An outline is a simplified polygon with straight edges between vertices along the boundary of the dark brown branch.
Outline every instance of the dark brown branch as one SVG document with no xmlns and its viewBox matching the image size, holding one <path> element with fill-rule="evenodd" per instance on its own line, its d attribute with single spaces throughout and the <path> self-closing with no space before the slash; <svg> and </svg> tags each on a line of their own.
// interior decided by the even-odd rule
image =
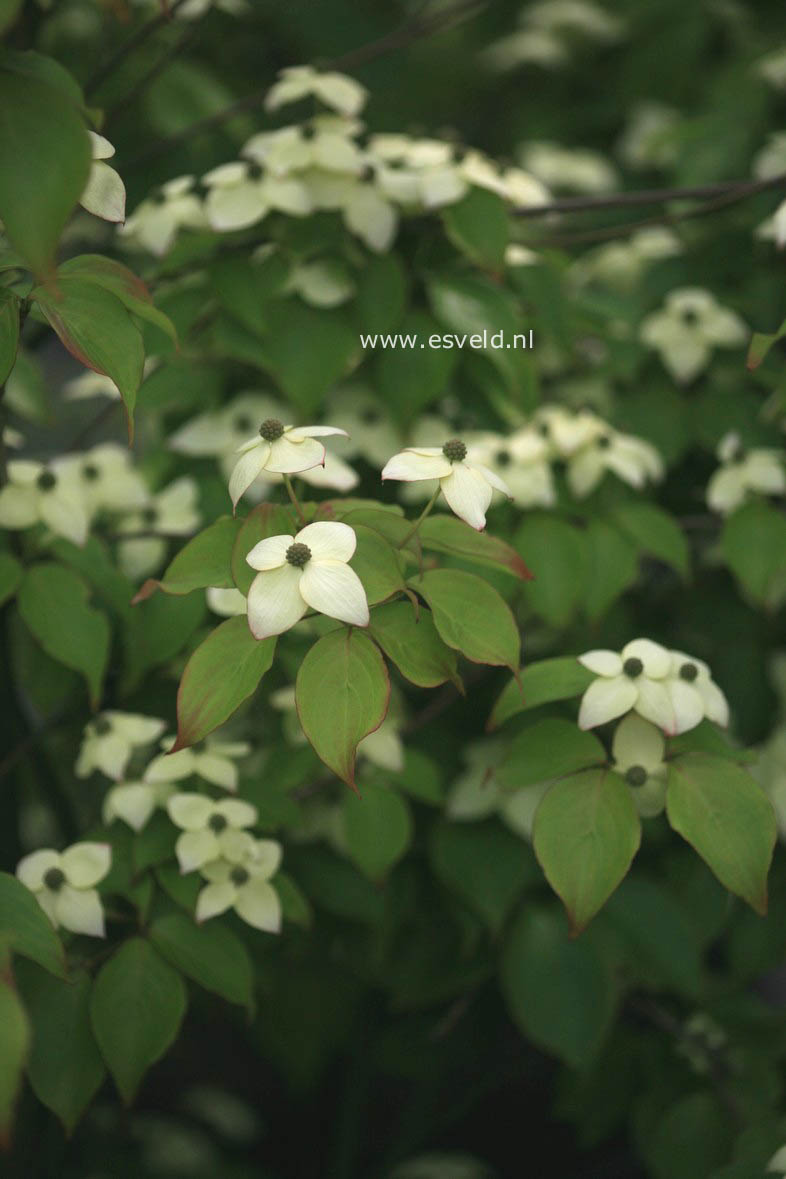
<svg viewBox="0 0 786 1179">
<path fill-rule="evenodd" d="M 178 56 L 196 40 L 200 30 L 198 22 L 188 28 L 182 36 L 167 50 L 158 59 L 135 83 L 129 92 L 110 108 L 105 117 L 102 129 L 104 134 L 123 112 L 130 109 L 132 105 L 148 88 L 155 80 L 174 60 Z"/>
<path fill-rule="evenodd" d="M 184 4 L 187 0 L 175 0 L 166 9 L 142 25 L 125 41 L 118 48 L 104 64 L 98 68 L 85 84 L 83 88 L 86 97 L 91 96 L 110 75 L 113 71 L 117 69 L 126 58 L 161 28 L 169 24 L 179 8 Z"/>
<path fill-rule="evenodd" d="M 515 210 L 516 215 L 525 218 L 547 215 L 551 213 L 590 212 L 602 210 L 666 203 L 678 200 L 705 200 L 719 198 L 730 198 L 723 203 L 731 203 L 771 189 L 786 187 L 786 173 L 762 180 L 737 180 L 692 187 L 652 189 L 610 194 L 594 197 L 579 197 L 559 199 L 542 205 L 523 207 Z"/>
</svg>

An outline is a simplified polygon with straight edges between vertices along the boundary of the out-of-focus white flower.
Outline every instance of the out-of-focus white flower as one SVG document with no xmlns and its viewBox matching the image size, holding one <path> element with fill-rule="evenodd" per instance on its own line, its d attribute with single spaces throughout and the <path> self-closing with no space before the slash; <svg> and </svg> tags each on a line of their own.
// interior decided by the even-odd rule
<svg viewBox="0 0 786 1179">
<path fill-rule="evenodd" d="M 103 909 L 95 886 L 106 876 L 111 866 L 111 850 L 109 844 L 93 842 L 78 842 L 60 853 L 52 849 L 43 849 L 25 856 L 17 865 L 16 876 L 31 891 L 53 925 L 73 932 L 99 937 L 105 937 Z"/>
<path fill-rule="evenodd" d="M 286 285 L 285 291 L 297 293 L 304 301 L 313 306 L 324 308 L 339 306 L 351 298 L 355 294 L 356 286 L 345 266 L 335 259 L 318 259 L 313 261 L 303 263 L 293 268 Z"/>
<path fill-rule="evenodd" d="M 254 825 L 259 817 L 256 808 L 249 803 L 238 799 L 223 799 L 215 803 L 203 795 L 193 793 L 176 793 L 167 802 L 167 810 L 171 819 L 184 832 L 177 839 L 175 850 L 182 873 L 187 873 L 217 859 L 238 863 L 253 852 L 255 841 L 246 829 Z"/>
<path fill-rule="evenodd" d="M 567 460 L 601 436 L 607 431 L 608 426 L 600 417 L 588 410 L 574 411 L 560 405 L 542 405 L 534 413 L 534 427 L 548 443 L 552 457 Z"/>
<path fill-rule="evenodd" d="M 229 492 L 234 508 L 250 485 L 264 472 L 275 474 L 299 474 L 325 462 L 325 446 L 315 440 L 320 437 L 347 434 L 343 429 L 326 426 L 303 426 L 284 425 L 280 420 L 271 418 L 262 422 L 257 435 L 244 442 L 237 450 L 240 455 L 229 481 Z"/>
<path fill-rule="evenodd" d="M 556 501 L 556 492 L 550 462 L 550 447 L 548 442 L 538 430 L 526 425 L 507 437 L 492 433 L 486 433 L 470 438 L 468 445 L 468 458 L 470 462 L 477 462 L 488 468 L 506 483 L 514 502 L 521 508 L 537 506 L 551 507 Z"/>
<path fill-rule="evenodd" d="M 312 180 L 320 171 L 339 180 L 360 175 L 368 162 L 355 140 L 363 125 L 354 119 L 333 115 L 319 115 L 302 125 L 289 126 L 272 131 L 255 133 L 242 147 L 242 156 L 260 165 L 273 177 L 286 177 L 294 173 L 303 179 L 316 203 Z"/>
<path fill-rule="evenodd" d="M 476 530 L 484 530 L 486 522 L 486 514 L 494 488 L 511 500 L 512 496 L 506 483 L 490 469 L 468 460 L 466 443 L 454 438 L 449 440 L 441 447 L 409 447 L 390 458 L 382 472 L 382 478 L 407 481 L 437 480 L 441 492 L 452 511 Z"/>
<path fill-rule="evenodd" d="M 7 467 L 8 483 L 0 491 L 0 526 L 14 530 L 25 529 L 42 522 L 55 533 L 82 547 L 86 542 L 89 524 L 88 509 L 85 499 L 74 486 L 72 481 L 59 476 L 55 469 L 35 461 L 17 459 L 9 462 Z"/>
<path fill-rule="evenodd" d="M 246 562 L 259 573 L 250 586 L 248 597 L 248 616 L 250 629 L 258 640 L 285 632 L 302 618 L 309 607 L 328 616 L 353 625 L 368 626 L 369 614 L 365 591 L 359 578 L 347 563 L 353 555 L 356 547 L 356 535 L 352 528 L 340 522 L 316 522 L 305 527 L 294 536 L 273 536 L 258 542 L 247 555 Z"/>
<path fill-rule="evenodd" d="M 755 67 L 757 73 L 774 88 L 780 90 L 786 89 L 786 46 L 782 46 L 760 58 Z"/>
<path fill-rule="evenodd" d="M 241 616 L 247 612 L 246 598 L 237 588 L 210 587 L 206 591 L 206 599 L 208 607 L 212 612 L 224 617 Z"/>
<path fill-rule="evenodd" d="M 299 473 L 298 477 L 308 485 L 320 488 L 348 492 L 359 484 L 359 477 L 353 468 L 341 458 L 329 452 L 325 456 L 324 464 L 313 467 L 306 471 Z"/>
<path fill-rule="evenodd" d="M 768 1173 L 775 1173 L 786 1177 L 786 1144 L 777 1150 L 768 1163 L 766 1169 Z M 786 88 L 786 60 L 784 60 L 783 70 L 784 74 L 783 87 Z M 786 59 L 786 53 L 784 53 L 784 59 Z"/>
<path fill-rule="evenodd" d="M 142 201 L 118 232 L 129 244 L 138 246 L 157 256 L 163 256 L 169 250 L 181 228 L 204 229 L 209 228 L 201 200 L 194 190 L 194 176 L 188 175 L 172 179 L 164 184 L 158 192 Z"/>
<path fill-rule="evenodd" d="M 536 264 L 540 262 L 540 255 L 535 251 L 518 243 L 509 243 L 505 250 L 504 259 L 505 265 L 509 267 L 527 266 Z"/>
<path fill-rule="evenodd" d="M 223 456 L 234 453 L 249 437 L 264 419 L 284 417 L 284 409 L 278 401 L 266 394 L 250 391 L 239 395 L 221 409 L 202 414 L 192 419 L 178 429 L 169 439 L 169 448 L 179 453 L 201 456 Z"/>
<path fill-rule="evenodd" d="M 249 5 L 246 0 L 185 0 L 185 2 L 177 7 L 173 14 L 176 19 L 187 20 L 195 20 L 200 18 L 212 8 L 225 12 L 230 15 L 241 15 L 249 11 Z M 160 8 L 160 0 L 131 0 L 133 4 Z"/>
<path fill-rule="evenodd" d="M 771 799 L 775 812 L 781 840 L 786 840 L 786 726 L 782 726 L 773 732 L 765 744 L 758 749 L 758 759 L 751 767 L 751 772 Z"/>
<path fill-rule="evenodd" d="M 646 345 L 657 350 L 663 363 L 677 381 L 686 383 L 692 380 L 706 368 L 715 347 L 740 347 L 748 338 L 748 330 L 743 320 L 734 312 L 721 306 L 710 292 L 699 288 L 681 288 L 670 292 L 662 309 L 647 316 L 640 326 L 640 337 Z"/>
<path fill-rule="evenodd" d="M 195 775 L 223 789 L 233 792 L 237 790 L 238 770 L 234 760 L 247 757 L 253 747 L 247 742 L 229 742 L 208 737 L 203 748 L 186 747 L 174 753 L 159 754 L 150 762 L 143 774 L 143 781 L 147 783 L 164 783 L 181 781 L 191 775 Z M 174 737 L 163 739 L 160 746 L 167 750 L 174 744 Z"/>
<path fill-rule="evenodd" d="M 579 662 L 598 677 L 585 691 L 580 705 L 579 726 L 583 729 L 593 728 L 633 710 L 672 736 L 697 726 L 703 717 L 704 708 L 697 692 L 684 678 L 672 676 L 673 666 L 671 653 L 660 645 L 648 639 L 637 639 L 630 642 L 618 653 L 608 650 L 593 650 L 579 657 Z"/>
<path fill-rule="evenodd" d="M 337 72 L 318 72 L 311 65 L 283 68 L 279 73 L 278 81 L 271 87 L 265 99 L 265 109 L 274 110 L 307 97 L 313 96 L 335 111 L 347 116 L 356 116 L 365 104 L 368 92 L 362 85 L 352 78 Z"/>
<path fill-rule="evenodd" d="M 370 463 L 383 466 L 392 451 L 400 444 L 401 438 L 380 399 L 362 385 L 353 384 L 338 389 L 329 394 L 324 416 L 344 422 L 347 434 L 346 438 L 337 438 L 335 443 L 336 453 L 345 458 L 363 457 Z"/>
<path fill-rule="evenodd" d="M 230 231 L 248 227 L 259 222 L 272 210 L 280 211 L 292 216 L 308 216 L 313 208 L 308 188 L 299 180 L 292 177 L 267 176 L 258 163 L 239 160 L 221 165 L 207 173 L 202 179 L 208 190 L 203 209 L 211 228 L 220 231 Z"/>
<path fill-rule="evenodd" d="M 507 743 L 498 739 L 493 738 L 469 744 L 462 751 L 462 756 L 467 766 L 451 785 L 446 802 L 446 814 L 451 819 L 459 821 L 471 821 L 485 817 L 496 811 L 502 799 L 501 791 L 494 777 L 494 770 L 507 753 Z"/>
<path fill-rule="evenodd" d="M 571 456 L 567 466 L 567 480 L 573 494 L 580 498 L 587 496 L 600 482 L 607 471 L 611 471 L 623 481 L 636 488 L 642 488 L 649 481 L 657 481 L 663 476 L 663 463 L 656 448 L 644 440 L 631 435 L 624 434 L 608 427 L 603 433 Z"/>
<path fill-rule="evenodd" d="M 666 689 L 674 694 L 675 707 L 687 709 L 688 694 L 686 687 L 699 699 L 692 701 L 694 710 L 700 713 L 700 719 L 705 718 L 722 727 L 727 727 L 729 720 L 729 709 L 727 700 L 722 692 L 712 679 L 709 666 L 695 657 L 674 649 L 670 652 L 671 666 Z"/>
<path fill-rule="evenodd" d="M 99 444 L 88 451 L 75 455 L 66 455 L 53 461 L 52 468 L 65 485 L 72 487 L 75 495 L 85 503 L 90 517 L 102 510 L 117 512 L 144 507 L 151 497 L 143 476 L 133 467 L 131 454 L 125 447 L 110 442 Z"/>
<path fill-rule="evenodd" d="M 594 195 L 611 191 L 620 183 L 615 169 L 600 153 L 586 149 L 567 148 L 552 142 L 540 141 L 526 144 L 521 147 L 519 154 L 524 168 L 550 189 L 563 190 Z"/>
<path fill-rule="evenodd" d="M 651 262 L 679 254 L 682 250 L 681 242 L 673 230 L 666 227 L 650 227 L 638 231 L 625 241 L 610 242 L 590 251 L 579 259 L 571 268 L 571 277 L 580 284 L 598 281 L 625 291 L 633 288 Z"/>
<path fill-rule="evenodd" d="M 638 170 L 666 168 L 675 161 L 677 154 L 676 132 L 681 116 L 676 109 L 656 102 L 648 101 L 635 106 L 629 116 L 628 123 L 618 145 L 619 154 L 628 167 Z"/>
<path fill-rule="evenodd" d="M 248 924 L 265 932 L 279 933 L 281 925 L 281 907 L 278 895 L 270 881 L 277 871 L 282 857 L 281 845 L 275 840 L 256 840 L 245 856 L 236 861 L 217 859 L 202 865 L 199 871 L 209 882 L 199 893 L 196 909 L 196 920 L 201 923 L 231 908 Z"/>
<path fill-rule="evenodd" d="M 725 435 L 718 446 L 716 453 L 721 465 L 711 478 L 707 486 L 707 502 L 709 507 L 724 515 L 733 511 L 749 498 L 750 493 L 769 495 L 778 495 L 786 493 L 786 452 L 773 448 L 744 448 L 737 433 L 731 432 Z"/>
<path fill-rule="evenodd" d="M 115 223 L 123 222 L 125 215 L 125 205 L 126 195 L 123 181 L 115 170 L 104 162 L 115 154 L 115 149 L 111 143 L 102 136 L 88 130 L 91 141 L 93 161 L 87 183 L 79 202 L 86 211 L 104 220 Z"/>
<path fill-rule="evenodd" d="M 103 820 L 108 825 L 119 818 L 136 831 L 142 830 L 156 809 L 165 809 L 169 800 L 178 789 L 175 785 L 167 782 L 153 783 L 134 781 L 132 782 L 120 782 L 109 790 L 104 800 L 102 811 Z"/>
<path fill-rule="evenodd" d="M 603 42 L 612 42 L 620 36 L 624 27 L 619 18 L 589 0 L 540 0 L 540 2 L 527 6 L 522 15 L 523 23 L 555 33 L 571 33 L 578 34 Z"/>
<path fill-rule="evenodd" d="M 151 498 L 148 506 L 123 518 L 118 525 L 119 534 L 153 531 L 172 536 L 187 536 L 194 532 L 202 519 L 197 507 L 198 495 L 198 486 L 192 478 L 185 476 L 174 481 Z M 158 569 L 166 556 L 167 541 L 159 536 L 137 537 L 121 540 L 118 546 L 118 558 L 121 569 L 133 580 L 147 575 Z"/>
<path fill-rule="evenodd" d="M 18 431 L 12 427 L 6 426 L 2 430 L 2 440 L 5 446 L 14 449 L 21 448 L 25 442 L 24 436 Z"/>
<path fill-rule="evenodd" d="M 87 399 L 97 396 L 105 396 L 118 401 L 121 395 L 116 385 L 108 376 L 90 370 L 86 370 L 77 377 L 66 382 L 63 387 L 66 400 L 80 400 Z"/>
<path fill-rule="evenodd" d="M 755 178 L 763 180 L 771 179 L 786 173 L 786 132 L 774 132 L 769 134 L 767 142 L 754 158 L 752 170 Z"/>
<path fill-rule="evenodd" d="M 166 728 L 166 722 L 157 718 L 117 711 L 107 711 L 101 713 L 87 724 L 75 769 L 76 775 L 83 779 L 96 770 L 117 781 L 123 778 L 129 761 L 135 748 L 147 745 L 158 739 Z"/>
<path fill-rule="evenodd" d="M 756 230 L 756 236 L 764 240 L 773 240 L 780 251 L 786 244 L 786 200 L 779 204 L 773 214 L 758 226 Z"/>
<path fill-rule="evenodd" d="M 619 19 L 598 6 L 585 0 L 543 0 L 543 2 L 530 5 L 522 11 L 520 21 L 522 28 L 495 43 L 484 52 L 483 58 L 494 69 L 507 70 L 526 64 L 534 64 L 549 68 L 560 66 L 569 60 L 572 45 L 578 37 L 601 42 L 611 42 L 619 37 L 623 27 Z"/>
<path fill-rule="evenodd" d="M 633 800 L 640 815 L 645 818 L 653 817 L 661 813 L 665 807 L 667 767 L 664 761 L 665 741 L 658 727 L 634 713 L 624 718 L 616 728 L 612 742 L 612 751 L 616 772 L 620 774 L 631 789 Z"/>
</svg>

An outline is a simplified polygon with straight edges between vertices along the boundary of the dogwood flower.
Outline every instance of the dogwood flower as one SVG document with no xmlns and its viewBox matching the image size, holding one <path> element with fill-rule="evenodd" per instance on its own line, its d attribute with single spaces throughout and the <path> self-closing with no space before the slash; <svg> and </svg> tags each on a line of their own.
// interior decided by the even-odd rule
<svg viewBox="0 0 786 1179">
<path fill-rule="evenodd" d="M 166 721 L 142 715 L 110 710 L 101 713 L 87 724 L 75 768 L 76 775 L 82 779 L 97 770 L 114 780 L 121 780 L 135 748 L 148 745 L 160 737 L 166 726 Z"/>
<path fill-rule="evenodd" d="M 629 114 L 628 122 L 618 144 L 619 154 L 627 166 L 636 170 L 660 169 L 668 167 L 675 161 L 677 154 L 677 130 L 681 116 L 677 109 L 657 102 L 647 101 L 634 106 Z"/>
<path fill-rule="evenodd" d="M 655 447 L 642 439 L 608 428 L 590 443 L 574 454 L 569 460 L 567 466 L 567 480 L 573 494 L 580 498 L 587 496 L 600 482 L 607 471 L 611 471 L 623 481 L 636 488 L 642 488 L 648 480 L 656 481 L 663 476 L 663 463 Z"/>
<path fill-rule="evenodd" d="M 153 531 L 173 536 L 188 536 L 199 526 L 201 516 L 197 507 L 198 485 L 192 478 L 184 475 L 150 498 L 148 505 L 139 511 L 125 516 L 118 524 L 119 534 Z M 136 536 L 121 540 L 118 546 L 118 558 L 121 569 L 132 579 L 138 579 L 155 571 L 164 561 L 167 550 L 167 541 L 161 536 L 142 537 Z"/>
<path fill-rule="evenodd" d="M 670 650 L 671 664 L 666 686 L 670 693 L 677 689 L 674 701 L 676 707 L 680 707 L 687 717 L 691 706 L 698 719 L 695 724 L 705 717 L 721 727 L 727 727 L 729 720 L 729 709 L 727 700 L 722 692 L 712 679 L 710 668 L 702 661 L 681 651 Z"/>
<path fill-rule="evenodd" d="M 75 489 L 71 482 L 60 478 L 54 469 L 36 461 L 17 459 L 9 462 L 7 467 L 8 483 L 0 492 L 0 526 L 15 530 L 28 528 L 40 522 L 47 525 L 54 533 L 67 539 L 80 546 L 85 545 L 89 526 L 88 511 L 84 499 Z"/>
<path fill-rule="evenodd" d="M 246 614 L 247 610 L 246 598 L 237 588 L 231 588 L 211 587 L 206 590 L 206 599 L 208 608 L 214 613 L 224 617 L 231 617 Z"/>
<path fill-rule="evenodd" d="M 580 285 L 596 282 L 604 283 L 622 291 L 630 291 L 641 278 L 645 270 L 652 262 L 679 254 L 683 247 L 674 231 L 666 227 L 650 227 L 632 234 L 627 240 L 607 243 L 588 252 L 571 267 L 571 278 Z"/>
<path fill-rule="evenodd" d="M 556 143 L 542 141 L 525 144 L 519 153 L 524 168 L 550 189 L 558 189 L 595 195 L 610 191 L 619 185 L 616 170 L 600 153 L 585 149 L 566 148 Z"/>
<path fill-rule="evenodd" d="M 549 457 L 549 444 L 542 434 L 531 427 L 525 426 L 506 438 L 490 432 L 473 438 L 468 444 L 468 457 L 471 462 L 478 462 L 490 469 L 500 478 L 504 476 L 514 501 L 519 507 L 526 508 L 534 506 L 553 506 L 556 501 L 556 493 Z"/>
<path fill-rule="evenodd" d="M 285 287 L 285 293 L 296 293 L 309 305 L 321 308 L 329 308 L 339 306 L 351 299 L 356 290 L 356 286 L 345 266 L 334 259 L 318 259 L 297 265 L 291 272 Z"/>
<path fill-rule="evenodd" d="M 582 448 L 593 442 L 609 429 L 600 417 L 588 410 L 575 412 L 559 405 L 545 405 L 538 408 L 534 415 L 534 427 L 549 444 L 552 458 L 567 460 Z"/>
<path fill-rule="evenodd" d="M 83 500 L 91 517 L 103 509 L 114 512 L 144 507 L 151 496 L 143 477 L 133 466 L 131 456 L 127 448 L 114 443 L 102 443 L 86 452 L 76 455 L 67 455 L 53 462 L 52 469 L 66 485 L 70 484 L 77 496 Z"/>
<path fill-rule="evenodd" d="M 409 481 L 438 480 L 439 489 L 453 512 L 478 531 L 483 530 L 486 524 L 485 513 L 491 501 L 493 489 L 499 490 L 510 500 L 512 495 L 506 483 L 489 468 L 467 460 L 467 446 L 459 438 L 449 439 L 442 447 L 415 447 L 407 448 L 390 459 L 382 471 L 382 478 Z"/>
<path fill-rule="evenodd" d="M 248 592 L 248 612 L 249 626 L 256 639 L 262 639 L 282 633 L 299 621 L 309 608 L 352 625 L 367 627 L 370 619 L 365 591 L 359 577 L 347 563 L 354 554 L 356 543 L 355 531 L 345 523 L 325 521 L 309 524 L 294 536 L 278 535 L 259 541 L 246 556 L 247 563 L 258 572 Z"/>
<path fill-rule="evenodd" d="M 249 391 L 238 395 L 222 409 L 201 414 L 185 423 L 169 438 L 168 447 L 175 452 L 199 456 L 232 456 L 248 438 L 258 422 L 268 418 L 278 418 L 284 416 L 284 409 L 278 401 L 264 393 Z"/>
<path fill-rule="evenodd" d="M 307 187 L 300 181 L 294 178 L 267 176 L 258 163 L 240 160 L 221 165 L 207 173 L 201 180 L 208 190 L 204 207 L 206 216 L 211 227 L 219 231 L 229 231 L 248 227 L 259 222 L 272 210 L 278 210 L 292 216 L 306 216 L 312 212 L 312 202 Z"/>
<path fill-rule="evenodd" d="M 93 161 L 86 185 L 79 202 L 86 211 L 104 220 L 115 223 L 123 223 L 125 216 L 125 205 L 126 195 L 123 181 L 115 170 L 104 162 L 115 154 L 115 148 L 106 138 L 88 130 L 91 141 Z"/>
<path fill-rule="evenodd" d="M 748 330 L 742 319 L 734 312 L 721 306 L 710 292 L 699 288 L 681 288 L 668 293 L 664 308 L 646 317 L 640 328 L 640 337 L 647 346 L 657 350 L 664 365 L 676 380 L 683 383 L 690 382 L 706 368 L 715 347 L 738 347 L 747 340 Z"/>
<path fill-rule="evenodd" d="M 180 792 L 168 799 L 167 810 L 171 820 L 184 831 L 177 839 L 175 850 L 182 873 L 187 873 L 213 860 L 222 859 L 238 864 L 253 848 L 255 840 L 245 829 L 253 825 L 258 819 L 257 809 L 249 803 L 238 799 L 223 799 L 215 803 L 201 794 Z"/>
<path fill-rule="evenodd" d="M 163 256 L 169 250 L 181 228 L 206 229 L 209 225 L 200 199 L 194 190 L 194 176 L 187 175 L 172 179 L 164 184 L 158 192 L 142 201 L 118 231 L 123 238 L 157 256 Z"/>
<path fill-rule="evenodd" d="M 383 466 L 389 455 L 400 443 L 399 433 L 379 399 L 368 388 L 354 384 L 337 389 L 329 396 L 325 415 L 345 422 L 347 437 L 337 439 L 335 445 L 338 455 L 348 458 L 362 456 L 369 462 Z"/>
<path fill-rule="evenodd" d="M 295 474 L 323 464 L 325 460 L 325 447 L 314 439 L 324 436 L 347 435 L 345 430 L 327 426 L 313 426 L 299 427 L 283 424 L 280 420 L 271 418 L 262 422 L 257 435 L 242 444 L 237 451 L 241 456 L 236 464 L 229 481 L 229 490 L 234 509 L 244 493 L 263 471 L 278 474 Z"/>
<path fill-rule="evenodd" d="M 770 797 L 774 810 L 781 840 L 786 840 L 786 726 L 781 726 L 774 731 L 763 746 L 759 747 L 757 760 L 750 771 Z"/>
<path fill-rule="evenodd" d="M 196 919 L 199 924 L 231 908 L 248 924 L 265 932 L 278 933 L 281 926 L 281 907 L 279 897 L 270 881 L 277 871 L 282 857 L 281 845 L 275 840 L 257 840 L 241 860 L 229 862 L 224 858 L 203 864 L 200 871 L 209 882 L 199 893 L 196 909 Z"/>
<path fill-rule="evenodd" d="M 634 713 L 625 717 L 617 727 L 612 742 L 612 753 L 616 771 L 631 789 L 633 800 L 641 817 L 653 817 L 662 812 L 665 806 L 667 767 L 664 761 L 665 740 L 657 727 Z"/>
<path fill-rule="evenodd" d="M 627 643 L 620 653 L 608 650 L 594 650 L 581 655 L 578 661 L 598 677 L 585 691 L 580 705 L 579 726 L 583 729 L 590 729 L 633 710 L 672 736 L 697 726 L 704 714 L 697 692 L 682 675 L 674 677 L 672 655 L 667 649 L 648 639 L 637 639 Z"/>
<path fill-rule="evenodd" d="M 766 1168 L 766 1173 L 776 1173 L 786 1178 L 786 1144 L 778 1149 L 768 1162 Z M 784 86 L 786 86 L 786 53 L 784 55 Z"/>
<path fill-rule="evenodd" d="M 111 864 L 111 850 L 109 844 L 93 842 L 78 842 L 60 853 L 52 849 L 42 849 L 23 857 L 16 867 L 17 878 L 31 891 L 55 928 L 62 926 L 69 931 L 99 937 L 105 937 L 103 909 L 95 885 L 108 874 Z"/>
<path fill-rule="evenodd" d="M 231 742 L 208 738 L 204 748 L 187 747 L 174 753 L 160 754 L 151 761 L 142 776 L 145 783 L 177 782 L 194 774 L 218 787 L 232 792 L 237 791 L 238 771 L 233 759 L 246 757 L 251 751 L 251 745 L 247 742 Z M 174 742 L 174 737 L 161 741 L 162 748 L 168 750 Z"/>
<path fill-rule="evenodd" d="M 320 196 L 320 179 L 341 181 L 347 177 L 358 177 L 366 168 L 366 157 L 354 139 L 362 129 L 362 124 L 354 119 L 333 115 L 318 115 L 305 124 L 255 134 L 242 147 L 242 156 L 260 165 L 273 177 L 285 177 L 295 175 L 306 185 L 312 201 L 318 207 L 322 207 Z M 340 207 L 341 201 L 337 200 L 331 207 Z"/>
<path fill-rule="evenodd" d="M 119 783 L 110 789 L 105 797 L 102 809 L 102 820 L 108 825 L 120 818 L 135 831 L 142 830 L 156 809 L 165 809 L 169 800 L 176 792 L 177 788 L 173 783 L 167 782 L 152 783 L 137 781 Z"/>
<path fill-rule="evenodd" d="M 335 71 L 320 73 L 310 65 L 282 69 L 279 73 L 277 82 L 270 88 L 265 99 L 265 109 L 271 111 L 304 98 L 313 96 L 335 111 L 348 116 L 356 116 L 365 104 L 369 92 L 354 79 Z"/>
<path fill-rule="evenodd" d="M 786 451 L 772 448 L 754 448 L 746 450 L 741 444 L 739 436 L 736 432 L 728 432 L 719 443 L 716 453 L 722 465 L 712 476 L 707 486 L 706 496 L 709 507 L 724 515 L 731 513 L 748 498 L 750 493 L 778 495 L 786 492 Z"/>
</svg>

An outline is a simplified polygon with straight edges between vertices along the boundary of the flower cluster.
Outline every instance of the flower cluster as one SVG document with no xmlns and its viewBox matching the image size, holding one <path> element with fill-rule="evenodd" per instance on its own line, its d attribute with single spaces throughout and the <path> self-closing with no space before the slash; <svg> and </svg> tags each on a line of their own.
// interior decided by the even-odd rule
<svg viewBox="0 0 786 1179">
<path fill-rule="evenodd" d="M 662 309 L 647 316 L 641 325 L 640 336 L 643 343 L 657 351 L 664 365 L 679 383 L 689 383 L 707 367 L 714 349 L 740 347 L 748 339 L 748 330 L 742 319 L 733 311 L 720 305 L 710 292 L 699 288 L 680 288 L 670 292 Z"/>
</svg>

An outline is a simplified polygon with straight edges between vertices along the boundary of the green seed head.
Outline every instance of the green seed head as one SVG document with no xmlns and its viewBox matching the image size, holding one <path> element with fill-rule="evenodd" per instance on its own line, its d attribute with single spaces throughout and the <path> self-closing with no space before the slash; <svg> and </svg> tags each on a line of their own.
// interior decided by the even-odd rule
<svg viewBox="0 0 786 1179">
<path fill-rule="evenodd" d="M 648 777 L 646 769 L 640 765 L 632 765 L 626 772 L 624 777 L 627 784 L 632 787 L 638 788 L 644 785 Z"/>
<path fill-rule="evenodd" d="M 609 435 L 602 435 L 597 438 L 596 442 L 597 448 L 604 450 L 610 448 L 611 444 L 611 439 Z"/>
<path fill-rule="evenodd" d="M 309 547 L 302 543 L 296 542 L 289 546 L 285 555 L 286 561 L 296 568 L 303 568 L 311 558 L 312 555 Z"/>
<path fill-rule="evenodd" d="M 625 675 L 632 679 L 636 678 L 643 672 L 643 663 L 638 657 L 631 657 L 626 659 L 623 665 L 623 671 Z"/>
<path fill-rule="evenodd" d="M 93 723 L 93 731 L 98 736 L 105 736 L 112 730 L 112 725 L 109 719 L 104 716 L 99 716 Z"/>
<path fill-rule="evenodd" d="M 253 420 L 247 415 L 239 414 L 233 421 L 233 428 L 237 433 L 247 435 L 253 428 Z"/>
<path fill-rule="evenodd" d="M 57 482 L 57 478 L 55 474 L 49 470 L 45 470 L 38 476 L 37 483 L 38 488 L 43 491 L 48 491 L 54 488 Z"/>
<path fill-rule="evenodd" d="M 272 443 L 281 438 L 284 433 L 284 426 L 279 420 L 270 418 L 263 421 L 259 428 L 259 434 L 267 443 Z"/>
<path fill-rule="evenodd" d="M 498 466 L 504 468 L 509 467 L 512 461 L 512 457 L 509 451 L 505 450 L 502 450 L 495 455 L 495 461 Z"/>
<path fill-rule="evenodd" d="M 207 825 L 214 834 L 219 834 L 229 825 L 227 820 L 222 814 L 214 814 L 209 817 Z"/>
<path fill-rule="evenodd" d="M 452 463 L 464 460 L 467 454 L 467 447 L 459 438 L 454 438 L 445 442 L 442 449 L 444 456 Z"/>
<path fill-rule="evenodd" d="M 229 879 L 234 885 L 239 887 L 247 883 L 249 879 L 249 874 L 246 869 L 236 865 L 231 871 Z"/>
<path fill-rule="evenodd" d="M 696 664 L 692 662 L 686 662 L 679 668 L 679 677 L 688 682 L 694 682 L 699 674 L 699 670 Z"/>
<path fill-rule="evenodd" d="M 82 466 L 82 477 L 88 482 L 94 482 L 100 478 L 100 470 L 95 464 L 89 463 Z"/>
<path fill-rule="evenodd" d="M 142 520 L 146 525 L 151 526 L 155 524 L 157 517 L 157 510 L 153 507 L 147 507 L 141 513 Z"/>
<path fill-rule="evenodd" d="M 52 867 L 44 874 L 43 881 L 46 887 L 50 890 L 56 892 L 62 887 L 65 882 L 65 876 L 61 869 L 56 867 Z"/>
</svg>

